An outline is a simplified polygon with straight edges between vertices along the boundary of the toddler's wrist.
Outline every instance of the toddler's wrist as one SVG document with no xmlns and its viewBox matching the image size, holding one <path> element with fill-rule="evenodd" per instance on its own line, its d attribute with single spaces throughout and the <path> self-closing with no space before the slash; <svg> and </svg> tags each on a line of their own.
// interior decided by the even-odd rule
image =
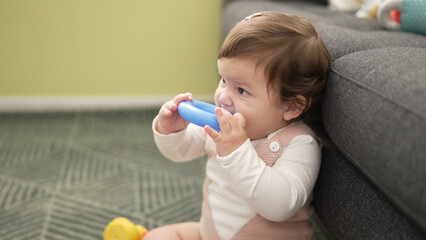
<svg viewBox="0 0 426 240">
<path fill-rule="evenodd" d="M 172 133 L 175 133 L 171 131 L 167 129 L 166 129 L 159 123 L 157 123 L 155 127 L 155 130 L 160 134 L 164 135 L 168 135 Z"/>
<path fill-rule="evenodd" d="M 250 139 L 247 138 L 247 139 L 237 146 L 231 149 L 229 149 L 226 151 L 217 152 L 217 157 L 221 159 L 233 158 L 231 157 L 237 152 L 244 148 L 243 146 L 248 143 L 249 145 L 250 143 Z"/>
</svg>

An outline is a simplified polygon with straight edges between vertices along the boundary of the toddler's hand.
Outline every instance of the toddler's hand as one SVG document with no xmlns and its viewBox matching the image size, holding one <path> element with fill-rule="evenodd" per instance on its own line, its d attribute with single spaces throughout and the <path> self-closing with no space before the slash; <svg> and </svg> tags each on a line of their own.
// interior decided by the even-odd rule
<svg viewBox="0 0 426 240">
<path fill-rule="evenodd" d="M 236 113 L 233 115 L 229 112 L 221 108 L 216 108 L 215 112 L 220 126 L 221 131 L 219 132 L 216 131 L 209 126 L 205 126 L 204 128 L 207 134 L 213 139 L 216 144 L 216 148 L 218 156 L 222 157 L 228 155 L 241 146 L 248 138 L 245 129 L 245 119 L 240 113 Z"/>
<path fill-rule="evenodd" d="M 168 134 L 178 132 L 182 130 L 188 126 L 189 122 L 184 119 L 179 115 L 178 110 L 178 106 L 180 102 L 188 100 L 192 100 L 192 93 L 186 93 L 177 95 L 174 99 L 163 104 L 159 112 L 158 116 L 159 116 L 157 124 L 156 129 L 160 134 Z"/>
</svg>

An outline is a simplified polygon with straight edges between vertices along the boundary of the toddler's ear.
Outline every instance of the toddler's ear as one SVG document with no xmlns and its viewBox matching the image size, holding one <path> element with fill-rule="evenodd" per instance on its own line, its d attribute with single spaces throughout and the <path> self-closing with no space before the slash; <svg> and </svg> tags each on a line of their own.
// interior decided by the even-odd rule
<svg viewBox="0 0 426 240">
<path fill-rule="evenodd" d="M 302 114 L 306 107 L 306 98 L 301 95 L 297 95 L 294 100 L 289 102 L 286 104 L 286 108 L 284 111 L 283 115 L 283 119 L 286 121 L 290 121 L 298 117 Z"/>
</svg>

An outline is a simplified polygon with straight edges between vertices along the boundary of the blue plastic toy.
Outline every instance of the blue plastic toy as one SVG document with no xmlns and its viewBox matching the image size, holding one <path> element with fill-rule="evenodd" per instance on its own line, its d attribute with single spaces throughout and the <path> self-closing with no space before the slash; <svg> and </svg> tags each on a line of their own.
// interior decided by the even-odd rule
<svg viewBox="0 0 426 240">
<path fill-rule="evenodd" d="M 181 116 L 186 120 L 190 122 L 199 126 L 203 127 L 207 125 L 217 131 L 220 131 L 219 123 L 218 123 L 215 111 L 216 106 L 215 105 L 199 101 L 194 100 L 192 101 L 185 101 L 181 102 L 178 106 L 178 111 Z"/>
</svg>

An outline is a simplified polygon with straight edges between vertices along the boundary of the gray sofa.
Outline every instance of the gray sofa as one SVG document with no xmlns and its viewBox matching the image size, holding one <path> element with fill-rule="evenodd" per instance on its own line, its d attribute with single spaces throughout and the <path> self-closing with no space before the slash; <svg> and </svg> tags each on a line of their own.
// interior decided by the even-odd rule
<svg viewBox="0 0 426 240">
<path fill-rule="evenodd" d="M 261 11 L 275 11 L 294 14 L 311 19 L 329 50 L 333 61 L 323 101 L 322 114 L 310 116 L 307 120 L 322 137 L 324 141 L 322 168 L 315 188 L 314 203 L 317 214 L 334 239 L 426 239 L 426 36 L 404 32 L 387 31 L 380 26 L 377 20 L 356 18 L 353 13 L 334 12 L 328 9 L 324 0 L 314 1 L 234 1 L 224 2 L 222 19 L 223 37 L 239 21 L 250 14 Z"/>
</svg>

